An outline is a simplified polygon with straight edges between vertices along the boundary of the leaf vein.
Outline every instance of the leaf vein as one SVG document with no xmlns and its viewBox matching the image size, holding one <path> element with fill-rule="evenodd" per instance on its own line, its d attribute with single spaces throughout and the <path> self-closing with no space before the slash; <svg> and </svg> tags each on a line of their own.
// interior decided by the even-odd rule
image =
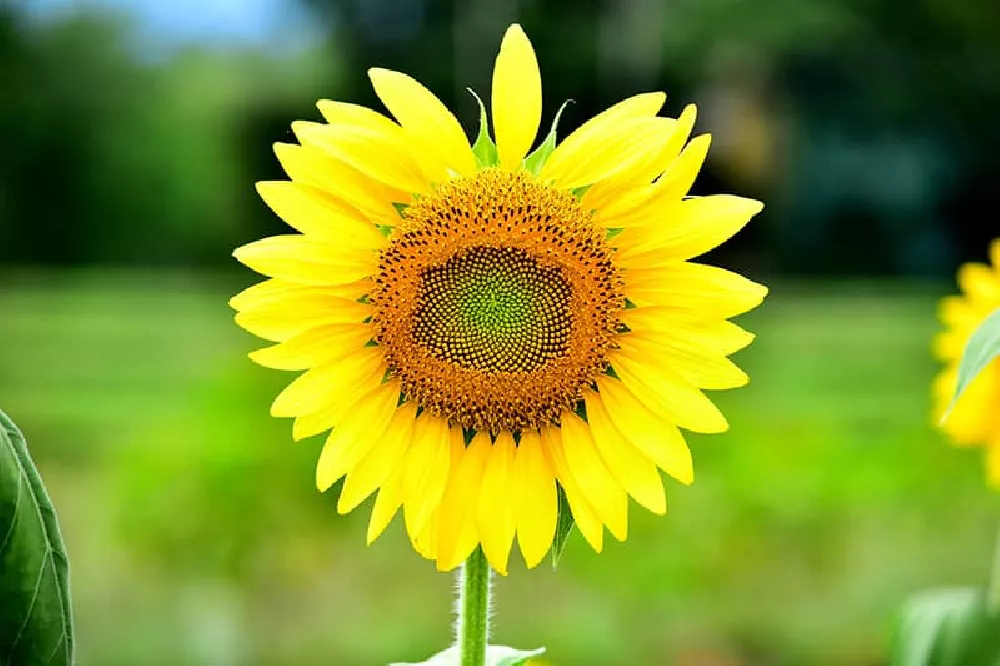
<svg viewBox="0 0 1000 666">
<path fill-rule="evenodd" d="M 34 492 L 28 492 L 30 499 L 44 536 L 45 550 L 40 566 L 38 576 L 25 619 L 11 645 L 7 660 L 9 660 L 22 636 L 31 618 L 41 585 L 47 562 L 51 561 L 54 580 L 58 592 L 57 596 L 60 610 L 61 636 L 65 636 L 67 640 L 63 641 L 57 641 L 55 653 L 60 643 L 65 645 L 66 664 L 71 663 L 71 644 L 69 640 L 68 610 L 65 606 L 63 597 L 66 592 L 56 569 L 55 560 L 55 551 L 52 546 L 53 535 L 49 533 L 48 526 L 42 514 L 42 509 Z M 31 482 L 23 465 L 15 450 L 14 458 L 18 471 L 21 483 L 18 487 L 19 498 L 21 485 L 31 486 Z M 13 449 L 15 440 L 24 443 L 23 437 L 18 430 L 12 431 L 5 426 L 4 431 L 8 445 Z M 60 557 L 64 557 L 64 553 L 59 553 Z"/>
<path fill-rule="evenodd" d="M 22 480 L 19 475 L 17 487 L 17 493 L 15 497 L 14 508 L 10 525 L 4 538 L 0 543 L 0 553 L 1 555 L 10 541 L 17 523 L 17 518 L 19 514 L 19 510 L 21 499 L 23 483 L 21 483 Z"/>
</svg>

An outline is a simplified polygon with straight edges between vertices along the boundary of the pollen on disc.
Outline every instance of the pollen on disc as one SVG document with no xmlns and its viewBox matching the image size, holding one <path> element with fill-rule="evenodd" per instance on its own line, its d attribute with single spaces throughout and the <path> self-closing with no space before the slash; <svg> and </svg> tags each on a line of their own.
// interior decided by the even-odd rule
<svg viewBox="0 0 1000 666">
<path fill-rule="evenodd" d="M 559 422 L 561 414 L 575 406 L 587 386 L 607 368 L 607 352 L 620 325 L 619 314 L 624 305 L 621 276 L 602 231 L 591 224 L 589 214 L 570 193 L 544 185 L 526 173 L 511 173 L 493 169 L 442 184 L 432 194 L 419 198 L 408 208 L 381 255 L 370 298 L 374 308 L 373 321 L 391 373 L 400 378 L 403 392 L 425 410 L 445 417 L 454 424 L 481 430 L 519 430 Z"/>
<path fill-rule="evenodd" d="M 563 355 L 567 349 L 571 324 L 570 301 L 571 289 L 560 268 L 544 268 L 527 252 L 515 248 L 471 247 L 457 254 L 441 265 L 426 269 L 421 276 L 421 289 L 414 317 L 413 338 L 439 358 L 467 368 L 488 372 L 529 372 L 538 368 L 548 360 Z"/>
</svg>

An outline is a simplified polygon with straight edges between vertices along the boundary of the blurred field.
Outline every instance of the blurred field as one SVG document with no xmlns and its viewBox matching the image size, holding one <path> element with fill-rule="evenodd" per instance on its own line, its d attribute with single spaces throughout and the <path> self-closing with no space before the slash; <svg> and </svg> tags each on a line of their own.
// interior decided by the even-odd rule
<svg viewBox="0 0 1000 666">
<path fill-rule="evenodd" d="M 0 285 L 0 405 L 22 426 L 57 503 L 72 558 L 81 665 L 182 664 L 366 665 L 422 658 L 448 642 L 451 582 L 412 552 L 398 523 L 370 550 L 363 542 L 367 509 L 338 518 L 333 497 L 314 492 L 311 469 L 321 442 L 291 443 L 288 423 L 268 418 L 267 406 L 285 378 L 251 365 L 243 354 L 256 343 L 232 324 L 225 300 L 243 285 L 234 279 L 205 274 L 106 272 L 3 273 Z M 938 288 L 889 284 L 779 285 L 763 309 L 742 322 L 760 337 L 739 359 L 754 379 L 750 387 L 719 397 L 733 427 L 725 436 L 692 438 L 699 478 L 690 489 L 670 484 L 671 511 L 658 519 L 634 507 L 630 539 L 595 556 L 576 535 L 559 572 L 517 566 L 497 587 L 498 641 L 524 647 L 549 646 L 551 663 L 563 665 L 873 666 L 881 661 L 892 611 L 909 592 L 926 586 L 977 583 L 985 579 L 998 501 L 982 488 L 979 456 L 946 446 L 927 423 L 927 386 L 936 368 L 928 354 Z"/>
</svg>

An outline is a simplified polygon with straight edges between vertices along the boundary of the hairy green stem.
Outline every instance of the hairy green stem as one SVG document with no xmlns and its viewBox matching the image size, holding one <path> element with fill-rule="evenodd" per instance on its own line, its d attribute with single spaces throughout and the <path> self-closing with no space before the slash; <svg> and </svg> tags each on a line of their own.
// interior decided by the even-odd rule
<svg viewBox="0 0 1000 666">
<path fill-rule="evenodd" d="M 1000 616 L 1000 532 L 998 532 L 997 542 L 994 554 L 992 572 L 990 586 L 988 591 L 987 602 L 989 610 L 992 615 Z"/>
<path fill-rule="evenodd" d="M 459 576 L 460 597 L 458 603 L 457 641 L 459 646 L 461 666 L 485 666 L 489 626 L 490 588 L 491 571 L 481 548 L 477 547 L 462 567 Z"/>
</svg>

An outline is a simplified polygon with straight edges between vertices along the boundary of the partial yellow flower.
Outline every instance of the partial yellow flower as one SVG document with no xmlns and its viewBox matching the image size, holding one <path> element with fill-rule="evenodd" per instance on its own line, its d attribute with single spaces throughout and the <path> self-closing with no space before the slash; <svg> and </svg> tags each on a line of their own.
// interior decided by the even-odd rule
<svg viewBox="0 0 1000 666">
<path fill-rule="evenodd" d="M 494 143 L 484 128 L 473 147 L 453 116 L 432 93 L 407 75 L 376 68 L 369 73 L 376 92 L 395 120 L 356 105 L 326 101 L 318 103 L 327 123 L 293 122 L 300 145 L 277 144 L 276 152 L 291 181 L 258 184 L 263 200 L 297 233 L 256 241 L 234 252 L 239 261 L 270 278 L 232 298 L 238 324 L 275 344 L 250 354 L 254 361 L 270 368 L 303 371 L 273 402 L 272 415 L 294 418 L 294 439 L 330 431 L 316 467 L 320 491 L 344 479 L 337 510 L 347 513 L 376 492 L 367 541 L 377 538 L 401 508 L 413 548 L 445 570 L 455 568 L 480 545 L 494 569 L 505 574 L 515 540 L 529 568 L 539 564 L 554 540 L 561 496 L 590 546 L 601 551 L 605 527 L 619 541 L 627 538 L 629 497 L 656 514 L 667 510 L 661 471 L 685 484 L 693 482 L 693 462 L 681 431 L 722 432 L 728 423 L 702 390 L 741 387 L 748 377 L 727 358 L 754 338 L 727 319 L 760 305 L 767 289 L 731 272 L 689 261 L 729 239 L 763 206 L 731 195 L 686 196 L 707 154 L 708 136 L 689 139 L 696 115 L 690 106 L 676 119 L 657 116 L 666 95 L 645 93 L 616 104 L 556 144 L 554 131 L 533 153 L 541 117 L 541 79 L 534 51 L 519 25 L 505 34 L 494 70 L 492 100 Z"/>
<path fill-rule="evenodd" d="M 989 315 L 1000 307 L 1000 238 L 990 244 L 990 264 L 967 263 L 958 270 L 958 284 L 962 294 L 943 298 L 939 306 L 939 317 L 945 329 L 934 339 L 933 349 L 935 356 L 946 365 L 933 382 L 934 407 L 932 418 L 956 445 L 963 446 L 980 446 L 986 449 L 987 478 L 991 486 L 1000 489 L 1000 386 L 1000 359 L 995 360 L 974 378 L 949 412 L 958 379 L 958 371 L 963 352 L 972 334 Z"/>
</svg>

